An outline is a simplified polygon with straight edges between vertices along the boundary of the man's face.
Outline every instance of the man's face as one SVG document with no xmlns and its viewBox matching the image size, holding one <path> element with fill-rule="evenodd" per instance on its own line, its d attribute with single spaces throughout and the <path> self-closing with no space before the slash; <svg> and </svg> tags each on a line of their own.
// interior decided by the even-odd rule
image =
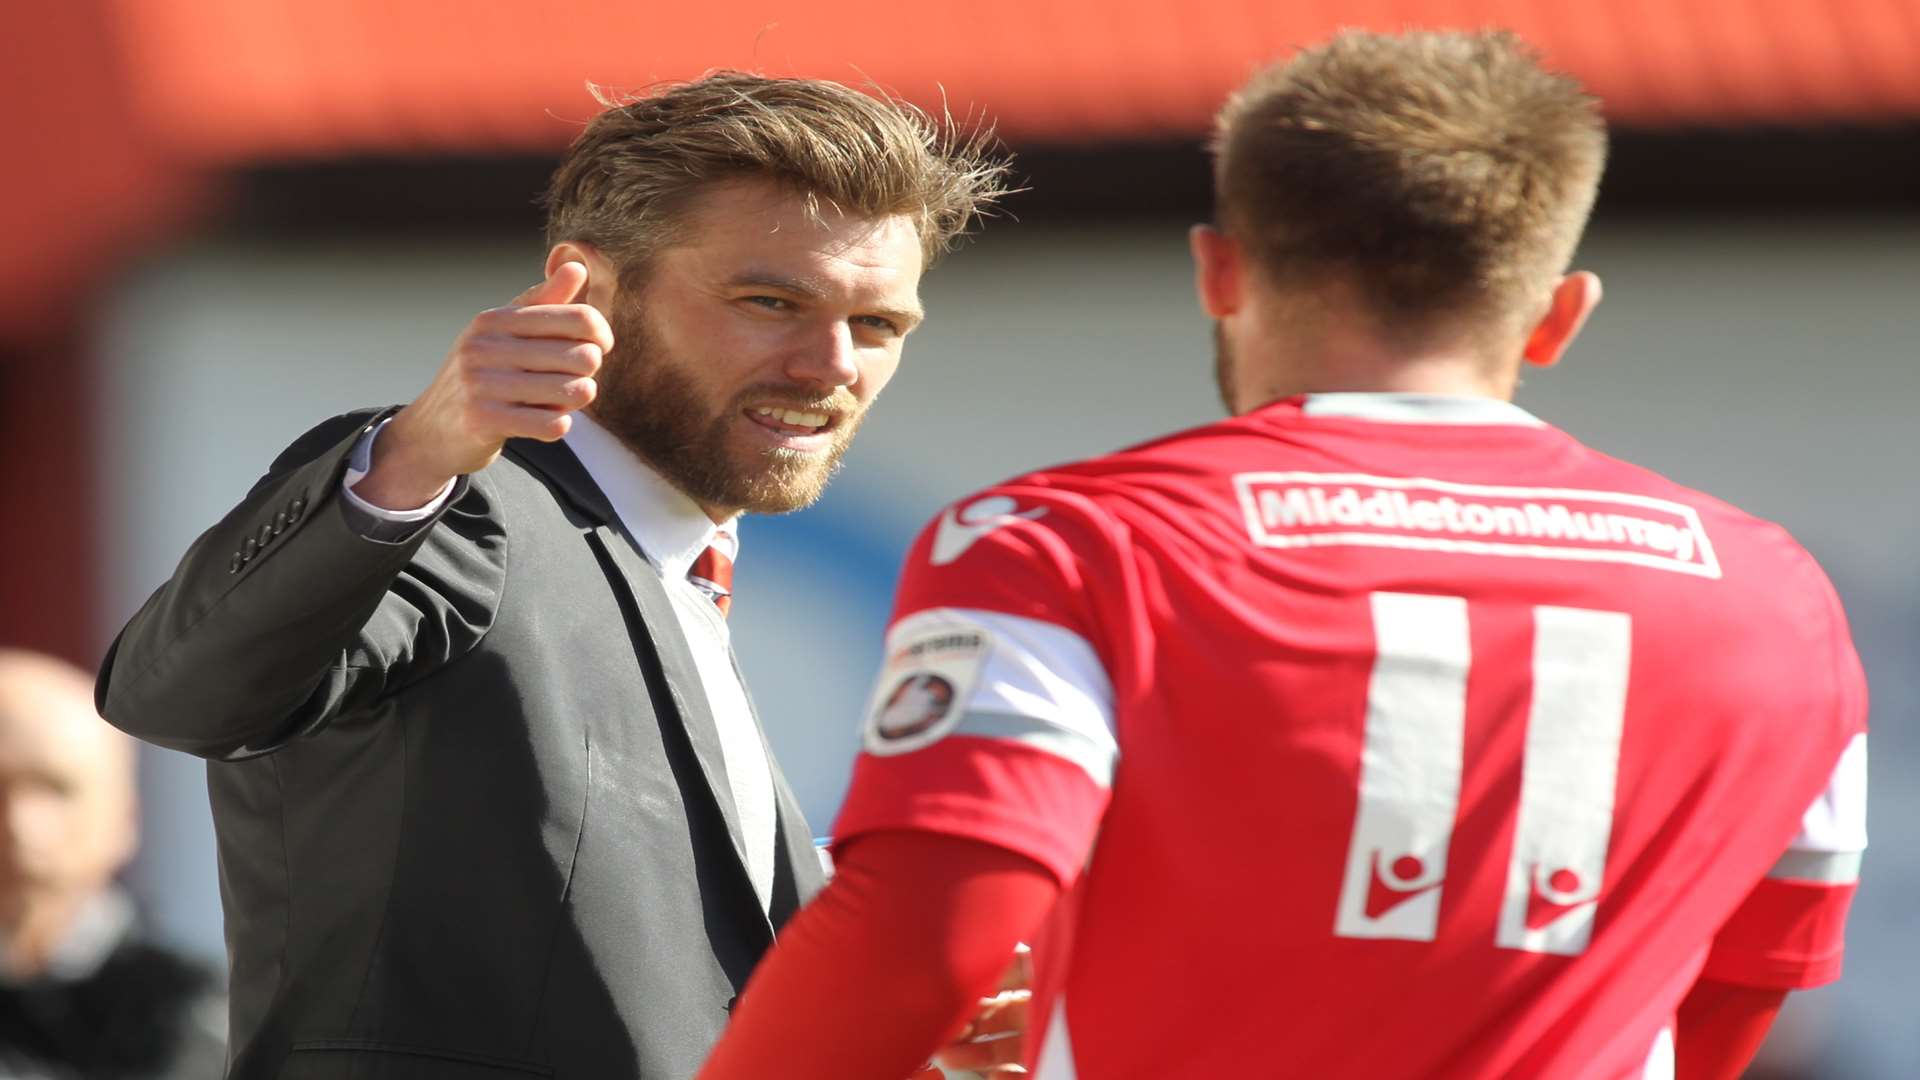
<svg viewBox="0 0 1920 1080">
<path fill-rule="evenodd" d="M 654 255 L 637 292 L 617 291 L 609 315 L 616 343 L 602 371 L 592 415 L 711 513 L 783 513 L 803 508 L 818 499 L 869 407 L 898 366 L 904 337 L 922 318 L 917 292 L 923 259 L 918 233 L 909 217 L 854 218 L 824 204 L 818 222 L 806 213 L 804 197 L 770 181 L 753 179 L 717 183 L 689 208 L 684 242 Z"/>
<path fill-rule="evenodd" d="M 44 673 L 36 667 L 0 667 L 0 921 L 12 926 L 35 910 L 66 907 L 105 886 L 133 851 L 135 826 L 132 747 L 94 714 L 85 686 L 67 687 L 65 673 Z"/>
</svg>

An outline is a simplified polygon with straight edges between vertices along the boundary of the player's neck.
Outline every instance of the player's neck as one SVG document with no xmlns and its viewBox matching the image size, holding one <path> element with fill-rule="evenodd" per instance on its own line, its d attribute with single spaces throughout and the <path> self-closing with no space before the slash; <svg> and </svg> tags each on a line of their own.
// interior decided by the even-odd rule
<svg viewBox="0 0 1920 1080">
<path fill-rule="evenodd" d="M 1279 399 L 1313 393 L 1379 393 L 1464 396 L 1511 400 L 1517 384 L 1517 371 L 1490 365 L 1479 355 L 1443 354 L 1410 355 L 1320 351 L 1315 353 L 1278 349 L 1265 354 L 1266 365 L 1254 360 L 1238 377 L 1237 411 L 1242 412 Z"/>
<path fill-rule="evenodd" d="M 1299 393 L 1357 392 L 1468 396 L 1511 399 L 1513 387 L 1512 381 L 1492 378 L 1476 364 L 1447 361 L 1413 361 L 1382 369 L 1356 367 L 1314 373 L 1315 377 L 1303 378 Z"/>
<path fill-rule="evenodd" d="M 1517 384 L 1520 343 L 1480 322 L 1454 322 L 1414 334 L 1381 325 L 1341 290 L 1328 286 L 1308 292 L 1267 293 L 1250 305 L 1236 325 L 1221 328 L 1222 378 L 1240 412 L 1271 401 L 1309 393 L 1355 392 L 1469 396 L 1511 400 Z"/>
</svg>

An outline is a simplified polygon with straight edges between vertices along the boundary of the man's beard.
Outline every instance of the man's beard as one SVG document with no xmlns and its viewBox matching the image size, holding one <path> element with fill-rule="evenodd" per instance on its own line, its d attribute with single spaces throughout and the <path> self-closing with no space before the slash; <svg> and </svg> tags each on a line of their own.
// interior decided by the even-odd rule
<svg viewBox="0 0 1920 1080">
<path fill-rule="evenodd" d="M 765 514 L 786 513 L 805 508 L 819 499 L 864 418 L 864 410 L 845 388 L 824 397 L 804 386 L 767 382 L 744 388 L 716 412 L 710 412 L 690 367 L 670 356 L 653 334 L 638 304 L 618 303 L 611 321 L 617 345 L 606 357 L 598 377 L 598 395 L 587 411 L 603 426 L 704 508 Z M 824 455 L 770 446 L 747 448 L 737 430 L 747 406 L 776 405 L 797 411 L 830 413 L 842 418 Z"/>
</svg>

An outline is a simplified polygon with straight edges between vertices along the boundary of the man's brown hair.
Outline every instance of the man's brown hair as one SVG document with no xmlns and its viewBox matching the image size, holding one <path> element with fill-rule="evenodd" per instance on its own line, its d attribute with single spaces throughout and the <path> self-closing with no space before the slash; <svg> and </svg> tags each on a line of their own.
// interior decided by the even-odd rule
<svg viewBox="0 0 1920 1080">
<path fill-rule="evenodd" d="M 1545 71 L 1533 51 L 1511 33 L 1410 33 L 1392 36 L 1348 31 L 1259 73 L 1221 109 L 1213 143 L 1219 224 L 1248 248 L 1258 268 L 1277 285 L 1299 285 L 1343 275 L 1387 325 L 1414 329 L 1455 312 L 1478 316 L 1513 314 L 1545 299 L 1555 277 L 1564 272 L 1591 210 L 1605 158 L 1606 132 L 1597 103 L 1570 78 Z"/>
<path fill-rule="evenodd" d="M 1005 192 L 1006 162 L 992 154 L 993 138 L 982 129 L 964 136 L 904 102 L 870 96 L 835 82 L 720 71 L 694 81 L 661 85 L 637 96 L 614 98 L 595 92 L 607 109 L 587 124 L 562 160 L 547 193 L 549 246 L 569 239 L 594 244 L 625 273 L 641 270 L 650 256 L 678 240 L 685 206 L 714 181 L 762 176 L 790 185 L 809 199 L 864 218 L 903 213 L 915 221 L 929 265 Z"/>
</svg>

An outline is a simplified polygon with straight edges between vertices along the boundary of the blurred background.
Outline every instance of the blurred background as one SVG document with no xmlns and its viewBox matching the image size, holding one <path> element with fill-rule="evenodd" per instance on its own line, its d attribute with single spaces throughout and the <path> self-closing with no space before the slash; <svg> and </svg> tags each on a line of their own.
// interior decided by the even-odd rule
<svg viewBox="0 0 1920 1080">
<path fill-rule="evenodd" d="M 92 669 L 114 631 L 295 434 L 339 410 L 412 398 L 472 313 L 505 301 L 541 273 L 539 194 L 555 156 L 594 109 L 587 82 L 628 89 L 725 66 L 878 85 L 929 109 L 998 124 L 1027 190 L 924 284 L 930 318 L 827 498 L 813 511 L 747 523 L 737 581 L 736 638 L 779 756 L 818 829 L 834 818 L 903 548 L 945 500 L 1008 475 L 1217 418 L 1208 327 L 1193 303 L 1183 229 L 1209 213 L 1204 137 L 1213 109 L 1256 66 L 1343 27 L 1511 27 L 1604 100 L 1616 135 L 1601 201 L 1579 261 L 1604 277 L 1607 301 L 1564 365 L 1530 378 L 1520 403 L 1588 441 L 1785 524 L 1822 560 L 1845 599 L 1874 692 L 1872 834 L 1842 982 L 1793 999 L 1755 1075 L 1866 1078 L 1920 1076 L 1920 855 L 1908 838 L 1920 815 L 1920 663 L 1920 490 L 1912 460 L 1920 421 L 1920 0 L 1628 0 L 1575 6 L 1535 0 L 1366 0 L 1295 3 L 996 0 L 941 7 L 859 0 L 712 5 L 471 0 L 71 0 L 11 5 L 0 64 L 11 151 L 0 194 L 0 645 L 46 650 Z M 142 763 L 144 848 L 127 882 L 163 937 L 217 961 L 221 950 L 217 876 L 201 762 L 149 749 Z"/>
</svg>

